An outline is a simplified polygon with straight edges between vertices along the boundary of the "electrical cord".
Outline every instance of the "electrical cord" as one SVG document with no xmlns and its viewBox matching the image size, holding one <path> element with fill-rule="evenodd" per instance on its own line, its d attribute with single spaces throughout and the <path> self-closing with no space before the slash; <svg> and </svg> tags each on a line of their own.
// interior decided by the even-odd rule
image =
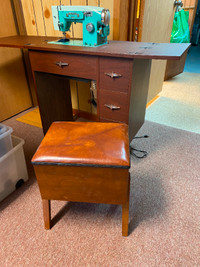
<svg viewBox="0 0 200 267">
<path fill-rule="evenodd" d="M 136 149 L 134 148 L 130 145 L 130 154 L 135 157 L 140 159 L 146 157 L 148 154 L 148 152 L 143 150 Z M 135 137 L 132 139 L 146 138 L 150 137 L 148 135 L 144 135 L 144 136 Z M 136 154 L 135 152 L 138 152 L 142 154 L 140 155 Z"/>
<path fill-rule="evenodd" d="M 145 136 L 138 136 L 137 138 L 137 136 L 132 139 L 135 139 L 144 138 L 148 138 L 150 136 L 147 135 L 143 135 Z"/>
</svg>

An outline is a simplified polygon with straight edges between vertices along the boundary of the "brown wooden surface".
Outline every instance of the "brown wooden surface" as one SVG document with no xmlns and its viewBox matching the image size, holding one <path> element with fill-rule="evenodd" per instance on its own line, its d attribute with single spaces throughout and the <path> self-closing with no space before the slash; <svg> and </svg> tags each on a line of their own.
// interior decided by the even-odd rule
<svg viewBox="0 0 200 267">
<path fill-rule="evenodd" d="M 139 15 L 138 35 L 138 42 L 141 42 L 142 41 L 143 31 L 144 16 L 145 8 L 145 4 L 146 0 L 140 0 Z"/>
<path fill-rule="evenodd" d="M 92 109 L 91 100 L 91 93 L 90 89 L 91 85 L 91 82 L 87 80 L 88 81 L 78 81 L 74 80 L 74 81 L 76 85 L 76 90 L 77 94 L 76 95 L 78 99 L 77 102 L 78 102 L 77 105 L 79 110 L 85 112 L 91 113 Z M 86 72 L 86 70 L 82 70 L 83 73 L 85 71 L 85 74 L 87 74 L 89 78 L 89 73 Z M 96 79 L 95 75 L 90 72 L 91 73 L 91 77 L 95 77 L 94 80 L 96 80 Z M 95 68 L 95 66 L 92 67 Z M 96 68 L 97 70 L 99 69 L 97 68 Z M 84 69 L 84 64 L 83 67 Z M 72 93 L 72 90 L 71 91 Z"/>
<path fill-rule="evenodd" d="M 130 103 L 129 110 L 129 136 L 130 142 L 136 134 L 143 124 L 145 117 L 146 106 L 147 100 L 148 88 L 151 70 L 151 66 L 152 60 L 142 60 L 136 59 L 133 61 L 133 65 L 132 72 L 133 70 L 132 79 L 132 83 L 131 94 L 129 98 Z"/>
<path fill-rule="evenodd" d="M 73 109 L 73 111 L 77 116 L 78 117 L 84 118 L 84 119 L 92 121 L 97 122 L 99 121 L 99 117 L 97 115 L 90 112 L 86 112 L 81 110 Z"/>
<path fill-rule="evenodd" d="M 39 106 L 43 129 L 44 135 L 53 121 L 72 121 L 73 119 L 71 100 L 70 91 L 70 87 L 69 80 L 65 77 L 45 73 L 35 72 L 35 80 L 37 88 L 37 94 L 38 98 Z"/>
<path fill-rule="evenodd" d="M 128 124 L 128 115 L 129 103 L 128 94 L 124 93 L 117 92 L 105 90 L 100 90 L 99 98 L 100 118 L 101 119 L 105 118 L 106 119 L 110 119 L 114 121 L 121 122 Z M 119 107 L 120 107 L 120 109 L 114 110 L 109 109 L 107 106 L 104 105 L 113 105 Z"/>
<path fill-rule="evenodd" d="M 141 0 L 141 11 L 139 21 L 139 41 L 146 42 L 165 43 L 169 43 L 170 41 L 171 34 L 175 8 L 174 7 L 174 0 L 161 0 L 157 1 Z M 159 61 L 153 60 L 152 62 L 151 73 L 149 82 L 148 95 L 148 102 L 156 96 L 162 89 L 166 65 L 166 61 Z"/>
<path fill-rule="evenodd" d="M 24 48 L 32 50 L 47 51 L 62 52 L 76 54 L 81 54 L 101 56 L 132 58 L 151 59 L 180 59 L 182 55 L 185 51 L 190 45 L 185 43 L 181 44 L 167 43 L 142 43 L 136 42 L 114 41 L 110 41 L 109 44 L 93 48 L 89 47 L 80 47 L 76 46 L 60 45 L 50 44 L 46 41 L 51 40 L 55 40 L 55 37 L 24 36 L 9 36 L 11 37 L 0 38 L 0 46 L 5 47 L 13 47 Z"/>
<path fill-rule="evenodd" d="M 167 61 L 165 75 L 164 80 L 167 80 L 183 72 L 184 70 L 187 53 L 185 52 L 181 59 L 178 61 L 173 60 L 169 60 Z M 197 6 L 198 2 L 198 0 L 194 0 L 186 1 L 183 0 L 183 9 L 189 11 L 189 22 L 188 20 L 190 32 L 190 37 L 192 34 L 192 30 L 196 13 Z"/>
<path fill-rule="evenodd" d="M 120 16 L 120 4 L 121 0 L 114 0 L 113 13 L 113 40 L 120 40 L 120 22 L 119 24 Z"/>
<path fill-rule="evenodd" d="M 133 118 L 130 120 L 132 132 L 135 135 L 144 122 L 144 116 L 145 110 L 147 89 L 141 84 L 145 82 L 142 77 L 139 81 L 137 78 L 138 75 L 146 77 L 145 74 L 145 70 L 147 66 L 143 64 L 139 71 L 136 67 L 133 73 L 132 60 L 128 59 L 120 58 L 100 57 L 97 61 L 96 57 L 86 56 L 80 56 L 80 61 L 78 55 L 57 53 L 30 51 L 30 56 L 33 70 L 49 72 L 52 72 L 63 75 L 83 77 L 90 78 L 94 77 L 97 81 L 98 99 L 98 113 L 94 120 L 130 123 L 129 122 L 129 115 Z M 75 64 L 71 71 L 66 66 L 66 71 L 53 63 L 60 61 L 68 61 L 70 58 L 70 64 Z M 95 64 L 89 67 L 90 71 L 86 72 L 84 67 L 80 66 L 85 64 L 85 60 L 81 59 L 85 57 L 90 59 L 87 61 L 95 60 Z M 51 114 L 49 118 L 46 126 L 44 131 L 45 133 L 51 122 L 55 120 L 55 116 L 60 117 L 60 115 Z M 114 72 L 123 76 L 119 78 L 111 78 L 104 73 Z M 121 107 L 119 110 L 112 110 L 105 106 L 105 104 L 110 104 Z M 41 101 L 47 101 L 45 97 L 40 98 L 40 107 L 47 105 Z M 133 89 L 131 101 L 129 102 L 132 83 L 133 83 L 136 89 Z M 43 80 L 42 87 L 48 87 Z M 62 109 L 62 106 L 56 105 L 58 109 Z M 46 121 L 47 113 L 42 120 Z M 80 64 L 76 68 L 76 64 L 79 60 Z M 132 82 L 132 74 L 135 78 Z M 56 112 L 62 114 L 62 110 Z M 59 94 L 58 90 L 53 93 Z M 62 120 L 67 115 L 63 115 Z M 148 79 L 146 85 L 148 88 Z M 52 101 L 50 105 L 54 105 Z M 129 112 L 129 104 L 130 108 L 131 112 Z M 131 138 L 134 136 L 131 133 Z M 37 90 L 41 90 L 38 87 Z M 53 119 L 50 119 L 51 115 Z"/>
<path fill-rule="evenodd" d="M 128 41 L 128 31 L 129 15 L 130 5 L 129 0 L 123 1 L 119 0 L 115 0 L 114 3 L 114 19 L 113 17 L 114 23 L 114 30 L 113 34 L 114 40 Z"/>
<path fill-rule="evenodd" d="M 129 194 L 130 196 L 130 176 L 129 172 L 130 162 L 130 158 L 128 132 L 128 126 L 121 123 L 102 123 L 80 122 L 56 122 L 52 124 L 32 159 L 37 180 L 43 203 L 43 211 L 45 228 L 50 230 L 51 218 L 50 200 L 57 200 L 96 203 L 115 204 L 122 205 L 122 235 L 128 236 Z"/>
<path fill-rule="evenodd" d="M 20 49 L 3 48 L 1 46 L 0 51 L 0 121 L 2 121 L 23 111 L 31 107 L 32 103 L 26 76 L 22 54 Z M 11 1 L 1 1 L 0 16 L 0 36 L 4 37 L 8 35 L 16 35 L 17 31 L 15 22 L 15 18 L 12 10 Z"/>
<path fill-rule="evenodd" d="M 185 65 L 186 58 L 187 56 L 187 52 L 185 52 L 181 59 L 177 61 L 175 60 L 168 60 L 166 66 L 165 75 L 164 79 L 165 81 L 183 72 Z M 198 0 L 192 0 L 188 1 L 183 1 L 183 9 L 189 11 L 189 19 L 188 24 L 189 22 L 190 35 L 191 37 L 192 32 L 192 28 L 193 26 L 196 13 L 197 3 L 198 5 Z"/>
<path fill-rule="evenodd" d="M 135 41 L 136 26 L 137 22 L 137 18 L 138 4 L 138 0 L 130 0 L 129 18 L 128 25 L 129 25 L 128 30 L 128 40 L 131 41 Z"/>
<path fill-rule="evenodd" d="M 41 33 L 44 31 L 46 36 L 47 35 L 58 36 L 60 35 L 60 32 L 54 30 L 53 20 L 51 6 L 63 4 L 64 3 L 60 3 L 60 0 L 41 0 L 43 1 L 32 0 L 33 5 L 35 10 L 35 18 L 37 26 L 38 31 L 38 35 L 45 35 L 43 34 Z M 30 23 L 28 23 L 27 26 L 28 28 L 30 25 Z M 26 13 L 29 11 L 25 10 L 23 11 Z M 28 34 L 30 34 L 28 30 Z"/>
<path fill-rule="evenodd" d="M 181 59 L 177 61 L 175 60 L 168 60 L 167 63 L 166 67 L 165 76 L 164 80 L 167 80 L 183 72 L 184 71 L 185 63 L 187 55 L 187 52 L 185 52 Z"/>
<path fill-rule="evenodd" d="M 117 123 L 119 122 L 111 119 L 101 118 L 98 120 L 101 122 L 108 122 Z"/>
<path fill-rule="evenodd" d="M 129 172 L 128 169 L 112 168 L 85 167 L 63 166 L 40 165 L 34 165 L 36 175 L 42 199 L 71 201 L 95 203 L 116 204 L 122 205 L 127 203 L 128 191 Z"/>
<path fill-rule="evenodd" d="M 37 180 L 42 198 L 43 206 L 43 212 L 45 229 L 51 229 L 51 200 L 59 200 L 79 202 L 114 204 L 122 205 L 122 236 L 128 236 L 129 210 L 130 182 L 130 175 L 128 169 L 105 168 L 91 167 L 75 167 L 38 165 L 34 165 Z"/>
<path fill-rule="evenodd" d="M 127 1 L 121 0 L 114 0 L 113 23 L 114 21 L 113 36 L 113 40 L 128 41 L 134 41 L 135 39 L 136 20 L 137 18 L 137 8 L 138 0 L 125 0 Z"/>
<path fill-rule="evenodd" d="M 33 35 L 37 35 L 38 33 L 38 29 L 37 25 L 36 20 L 34 9 L 33 3 L 32 1 L 22 0 L 20 0 L 23 12 L 23 20 L 25 21 L 26 31 L 28 34 Z"/>
<path fill-rule="evenodd" d="M 46 42 L 44 37 L 15 37 L 17 36 L 4 39 L 0 39 L 0 45 L 6 46 L 9 42 L 11 46 L 31 48 L 30 57 L 33 71 L 37 71 L 83 78 L 95 79 L 97 82 L 98 102 L 97 109 L 97 119 L 104 120 L 118 121 L 128 123 L 131 130 L 130 139 L 134 136 L 142 125 L 144 121 L 146 102 L 146 97 L 148 88 L 150 67 L 147 59 L 152 58 L 171 58 L 175 59 L 180 58 L 182 54 L 190 44 L 160 44 L 113 41 L 106 45 L 97 48 L 75 47 L 60 45 L 51 45 Z M 36 75 L 36 80 L 39 103 L 43 125 L 44 134 L 52 122 L 58 120 L 72 120 L 71 102 L 70 98 L 69 85 L 64 76 L 57 77 L 53 82 L 54 76 L 46 76 L 37 72 Z M 104 74 L 111 71 L 121 74 L 122 78 L 111 78 Z M 120 106 L 120 110 L 112 111 L 105 107 L 108 101 L 113 105 Z M 55 62 L 64 61 L 68 61 L 69 66 L 62 68 L 56 65 Z M 135 61 L 139 65 L 133 68 L 132 63 L 132 58 L 139 58 Z M 133 81 L 131 78 L 133 74 Z"/>
<path fill-rule="evenodd" d="M 42 201 L 43 209 L 43 213 L 44 221 L 45 229 L 47 229 L 47 230 L 51 228 L 51 205 L 50 200 L 43 199 Z"/>
<path fill-rule="evenodd" d="M 189 19 L 188 24 L 189 22 L 190 37 L 192 34 L 192 30 L 194 22 L 195 17 L 196 15 L 196 11 L 198 3 L 198 0 L 182 0 L 183 4 L 183 9 L 187 11 L 189 11 Z"/>
<path fill-rule="evenodd" d="M 13 10 L 16 17 L 17 27 L 19 36 L 20 35 L 25 35 L 27 34 L 27 30 L 24 16 L 23 11 L 22 2 L 19 0 L 13 0 L 13 2 L 12 2 L 14 7 Z M 28 52 L 26 49 L 22 49 L 22 54 L 24 59 L 25 67 L 26 75 L 27 73 L 28 82 L 30 89 L 31 96 L 32 98 L 33 106 L 38 106 L 37 99 L 35 92 L 33 77 L 29 59 Z"/>
<path fill-rule="evenodd" d="M 57 74 L 82 78 L 87 78 L 96 80 L 96 57 L 92 56 L 78 55 L 59 53 L 44 52 L 40 52 L 30 51 L 30 58 L 32 69 L 33 71 L 37 71 Z M 63 67 L 56 64 L 56 63 L 60 63 L 59 62 L 70 64 L 67 66 L 63 66 Z"/>
<path fill-rule="evenodd" d="M 18 33 L 21 35 L 26 35 L 27 33 L 26 28 L 25 21 L 23 13 L 22 2 L 19 0 L 13 0 L 12 2 L 13 8 L 14 6 L 13 10 L 16 17 L 16 23 L 17 21 L 16 25 L 17 23 Z"/>
<path fill-rule="evenodd" d="M 128 91 L 130 82 L 129 81 L 131 78 L 131 64 L 132 60 L 126 59 L 120 59 L 116 58 L 112 59 L 105 57 L 101 57 L 100 60 L 100 88 L 104 90 L 114 91 L 123 92 L 127 93 Z M 122 76 L 114 79 L 106 74 L 111 73 L 113 72 Z"/>
<path fill-rule="evenodd" d="M 128 184 L 127 197 L 127 201 L 126 203 L 122 205 L 122 235 L 124 236 L 128 236 L 128 232 L 129 216 L 129 206 L 130 190 L 130 174 L 129 172 Z"/>
<path fill-rule="evenodd" d="M 32 99 L 32 103 L 34 107 L 38 106 L 38 103 L 36 94 L 35 90 L 33 74 L 30 62 L 29 51 L 26 49 L 22 49 L 23 57 L 24 59 L 25 69 L 27 76 L 28 83 L 30 88 L 30 94 Z"/>
</svg>

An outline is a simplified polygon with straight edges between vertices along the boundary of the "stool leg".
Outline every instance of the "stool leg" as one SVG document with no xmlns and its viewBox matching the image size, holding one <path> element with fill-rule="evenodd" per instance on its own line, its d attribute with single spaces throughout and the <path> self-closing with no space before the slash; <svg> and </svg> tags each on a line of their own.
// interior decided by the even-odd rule
<svg viewBox="0 0 200 267">
<path fill-rule="evenodd" d="M 126 203 L 122 205 L 122 236 L 128 236 L 128 230 L 129 214 L 129 203 L 130 187 L 130 175 L 129 173 L 128 184 L 128 190 L 127 201 Z"/>
<path fill-rule="evenodd" d="M 51 205 L 50 200 L 46 200 L 44 199 L 42 200 L 43 206 L 43 213 L 44 221 L 45 229 L 50 229 L 51 215 Z"/>
</svg>

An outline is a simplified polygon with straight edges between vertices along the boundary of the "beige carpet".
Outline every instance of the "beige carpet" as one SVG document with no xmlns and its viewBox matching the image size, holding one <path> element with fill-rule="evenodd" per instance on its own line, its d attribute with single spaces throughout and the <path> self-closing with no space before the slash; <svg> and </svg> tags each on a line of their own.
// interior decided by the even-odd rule
<svg viewBox="0 0 200 267">
<path fill-rule="evenodd" d="M 159 98 L 147 109 L 146 114 L 146 120 L 181 129 L 193 132 L 200 134 L 200 73 L 190 73 L 184 72 L 163 83 L 163 88 Z"/>
<path fill-rule="evenodd" d="M 172 78 L 167 81 L 166 80 L 163 84 L 162 93 L 161 91 L 160 96 L 165 97 L 172 98 L 170 99 L 176 100 L 188 105 L 200 106 L 200 74 L 198 73 L 183 72 L 183 73 Z"/>
<path fill-rule="evenodd" d="M 140 160 L 132 158 L 131 177 L 130 218 L 130 235 L 126 238 L 121 236 L 121 207 L 112 205 L 106 205 L 75 203 L 69 203 L 53 201 L 52 205 L 54 226 L 50 231 L 44 230 L 43 226 L 42 209 L 39 191 L 30 162 L 31 158 L 42 138 L 42 130 L 38 128 L 17 121 L 13 118 L 5 122 L 14 128 L 14 134 L 25 139 L 25 150 L 30 178 L 28 182 L 0 204 L 0 258 L 1 266 L 109 266 L 200 266 L 200 159 L 199 155 L 200 147 L 200 135 L 168 127 L 147 121 L 139 133 L 151 135 L 148 139 L 134 141 L 134 147 L 147 150 L 149 154 L 147 158 Z"/>
</svg>

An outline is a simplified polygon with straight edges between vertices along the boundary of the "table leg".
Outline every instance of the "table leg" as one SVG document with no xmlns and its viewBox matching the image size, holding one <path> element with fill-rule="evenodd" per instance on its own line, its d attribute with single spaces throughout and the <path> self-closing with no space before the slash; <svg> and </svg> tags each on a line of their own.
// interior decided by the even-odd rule
<svg viewBox="0 0 200 267">
<path fill-rule="evenodd" d="M 51 220 L 51 205 L 50 200 L 46 200 L 44 199 L 42 200 L 43 206 L 43 213 L 44 221 L 45 229 L 49 229 L 51 228 L 50 224 Z"/>
<path fill-rule="evenodd" d="M 37 94 L 39 105 L 44 134 L 46 133 L 52 122 L 57 121 L 73 121 L 73 115 L 71 99 L 70 84 L 70 80 L 65 77 L 57 75 L 38 72 L 34 73 Z"/>
<path fill-rule="evenodd" d="M 127 199 L 126 203 L 122 205 L 122 236 L 128 236 L 128 232 L 129 216 L 129 203 L 130 187 L 130 173 L 129 175 L 128 182 L 128 186 Z"/>
</svg>

